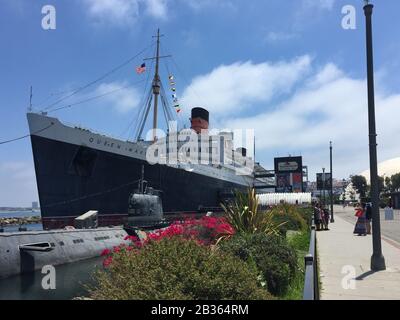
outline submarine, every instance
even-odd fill
[[[98,227],[98,212],[93,209],[74,219],[74,226],[67,226],[61,229],[38,231],[0,232],[0,279],[20,274],[25,274],[40,270],[47,265],[55,266],[75,262],[100,256],[103,250],[113,248],[122,244],[128,244],[127,235],[133,235],[140,236],[140,230],[154,230],[162,228],[170,224],[164,220],[160,192],[147,186],[147,181],[141,180],[137,190],[130,195],[128,200],[129,204],[128,216],[124,224],[120,226]]]

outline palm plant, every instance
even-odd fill
[[[274,211],[265,211],[259,210],[258,198],[254,188],[249,187],[246,193],[239,191],[235,191],[235,196],[233,201],[229,203],[221,204],[226,216],[227,220],[238,233],[264,233],[268,235],[279,234],[279,227],[287,222],[278,223],[274,221]]]

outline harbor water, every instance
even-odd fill
[[[55,289],[44,289],[42,286],[42,281],[46,274],[42,274],[40,270],[30,274],[21,275],[0,279],[0,300],[69,300],[74,298],[87,296],[87,286],[94,285],[93,275],[95,271],[101,269],[103,258],[99,257],[78,262],[57,266],[55,266]]]
[[[102,268],[103,257],[99,257],[72,263],[55,266],[55,289],[43,289],[42,285],[42,281],[46,274],[42,274],[40,270],[30,274],[21,275],[0,279],[0,300],[67,300],[79,297],[87,296],[87,286],[94,285],[93,275],[95,271]],[[40,215],[40,212],[22,211],[9,211],[7,212],[0,212],[0,218],[20,218]],[[37,230],[43,230],[41,222],[36,224],[24,224],[28,231]],[[4,226],[4,232],[18,232],[19,225],[11,225],[9,226]]]
[[[0,219],[5,218],[26,218],[31,217],[40,216],[40,211],[0,211]],[[35,230],[33,231],[39,230],[43,230],[43,227],[41,223],[34,223],[32,224],[25,224],[24,227],[26,227],[28,231],[29,230]],[[19,227],[19,225],[5,225],[4,227],[3,225],[4,231],[5,232],[14,232],[18,231]]]

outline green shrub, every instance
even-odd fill
[[[168,238],[150,242],[142,248],[128,251],[123,249],[112,255],[112,260],[106,269],[96,274],[97,286],[89,291],[93,299],[213,299],[217,300],[226,299],[240,300],[249,299],[253,300],[273,298],[261,284],[257,271],[244,262],[232,255],[215,250],[211,251],[210,247],[202,246],[192,240],[185,240],[177,236],[172,238]]]
[[[220,244],[220,250],[226,252],[231,253],[239,257],[250,265],[255,264],[266,282],[269,292],[275,295],[281,295],[285,293],[295,276],[297,268],[297,257],[296,252],[286,241],[283,237],[275,235],[266,235],[261,232],[256,234],[239,234],[234,236],[229,241],[225,241]]]
[[[273,215],[275,223],[280,224],[279,231],[283,234],[285,234],[287,230],[292,230],[301,231],[306,230],[308,226],[306,212],[296,206],[288,204],[281,204],[272,208],[271,211]],[[286,222],[282,224],[282,222]]]
[[[231,202],[220,204],[224,211],[227,222],[239,233],[257,233],[261,232],[267,234],[279,234],[279,227],[285,222],[276,223],[272,212],[259,210],[258,198],[254,188],[248,188],[247,192],[236,191],[234,199]]]
[[[310,234],[310,230],[303,230],[305,231],[298,232],[288,237],[288,242],[294,249],[299,251],[306,252],[309,250]]]
[[[309,206],[303,207],[299,206],[301,207],[297,207],[297,209],[302,217],[303,217],[307,224],[308,225],[310,224],[312,217],[313,219],[314,210],[313,212],[313,207]]]

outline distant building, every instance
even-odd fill
[[[38,209],[39,209],[39,206],[37,201],[33,202],[32,203],[32,209],[35,209],[33,210]]]

